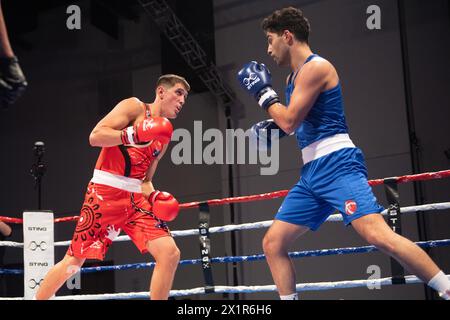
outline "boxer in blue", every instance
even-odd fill
[[[367,181],[367,170],[361,150],[354,145],[350,139],[344,113],[342,93],[337,71],[330,62],[312,52],[308,42],[310,26],[301,10],[290,7],[276,11],[263,20],[262,27],[267,37],[269,54],[279,66],[289,66],[292,71],[286,82],[286,105],[282,105],[278,96],[272,87],[270,73],[265,65],[254,61],[248,63],[238,72],[238,79],[244,90],[255,97],[261,107],[269,113],[273,121],[266,120],[255,125],[252,131],[257,134],[262,133],[259,129],[281,129],[280,137],[295,133],[301,150],[304,164],[299,182],[288,193],[263,241],[263,247],[272,275],[281,299],[294,300],[298,298],[295,286],[295,270],[288,255],[290,245],[301,235],[310,230],[316,231],[332,212],[337,210],[342,214],[345,225],[351,225],[361,237],[381,251],[396,259],[404,268],[413,273],[437,291],[445,300],[450,298],[450,282],[446,276],[422,249],[409,240],[391,230],[380,213],[383,209],[378,203]]]

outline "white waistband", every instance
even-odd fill
[[[332,136],[324,138],[313,143],[302,149],[302,153],[303,163],[304,164],[341,149],[346,148],[355,148],[355,146],[351,140],[348,134],[337,134]]]
[[[130,192],[138,193],[142,193],[141,185],[142,181],[138,179],[121,176],[117,175],[101,170],[95,169],[91,182],[105,185]]]

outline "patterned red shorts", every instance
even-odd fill
[[[85,258],[103,260],[108,249],[111,245],[112,241],[122,229],[128,235],[142,253],[149,252],[146,248],[147,242],[160,237],[171,236],[169,229],[165,223],[155,218],[151,212],[151,207],[149,203],[141,193],[133,193],[104,185],[96,184],[91,182],[88,186],[84,202],[72,241],[67,252],[68,255],[80,258]]]

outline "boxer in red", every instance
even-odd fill
[[[169,119],[175,119],[185,103],[190,87],[187,81],[182,77],[168,74],[160,77],[156,86],[156,97],[153,103],[149,104],[142,102],[136,98],[130,98],[122,101],[96,125],[89,138],[90,144],[96,147],[102,147],[92,178],[88,186],[78,223],[70,246],[65,257],[48,272],[36,295],[37,300],[48,299],[81,267],[86,259],[103,259],[114,238],[123,230],[131,239],[142,253],[150,253],[156,262],[150,286],[150,296],[152,300],[167,300],[179,261],[180,253],[165,222],[174,219],[178,213],[178,202],[171,194],[155,190],[152,182],[158,163],[165,152],[170,141],[173,129]]]

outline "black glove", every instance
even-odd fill
[[[0,60],[0,103],[4,108],[14,103],[23,93],[28,84],[18,62],[17,57],[7,58],[3,56]]]

